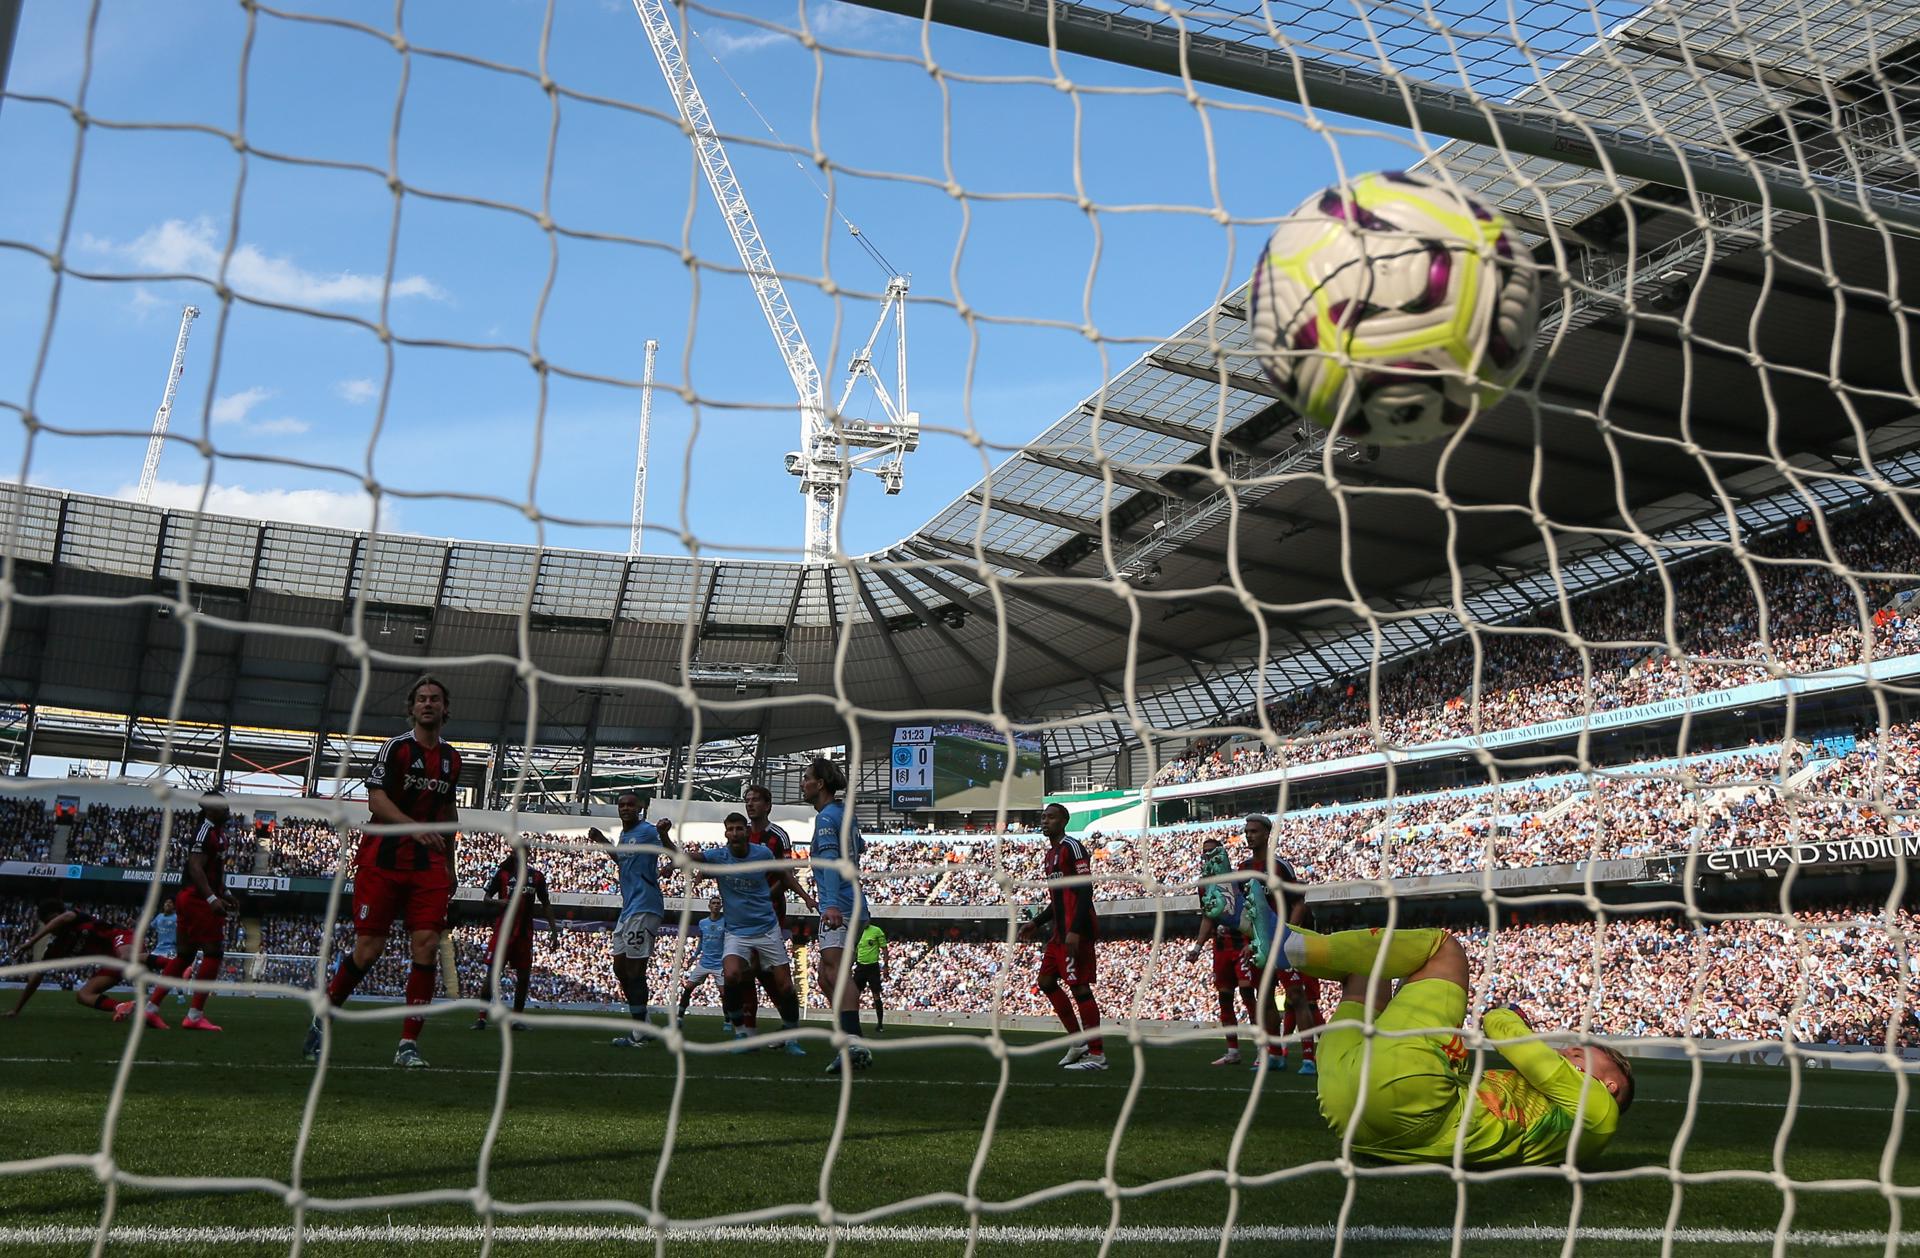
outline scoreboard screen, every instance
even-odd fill
[[[1006,802],[1009,809],[1037,810],[1044,801],[1044,747],[1038,735],[1015,733],[1011,750],[1006,739],[991,726],[977,722],[949,721],[895,728],[890,758],[890,795],[892,808],[899,811],[933,810],[990,811],[1000,806],[1003,781],[1009,780]]]

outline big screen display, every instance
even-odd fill
[[[896,728],[890,760],[891,807],[901,811],[933,810],[992,811],[1001,804],[1002,781],[1011,778],[1005,802],[1010,810],[1036,810],[1044,800],[1044,748],[1039,735],[1016,733],[1010,753],[1007,739],[989,725],[976,722],[948,721]]]

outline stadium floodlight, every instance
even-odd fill
[[[690,684],[700,686],[766,687],[798,684],[800,678],[798,669],[790,665],[745,663],[695,662],[689,665],[686,678]]]

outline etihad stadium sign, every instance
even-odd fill
[[[1761,871],[1776,871],[1795,866],[1890,864],[1905,858],[1920,858],[1920,833],[1786,844],[1759,845],[1700,853],[1700,865],[1709,872],[1731,874]],[[1683,865],[1685,854],[1675,854],[1665,858],[1675,867]]]

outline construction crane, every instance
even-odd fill
[[[150,439],[138,487],[137,503],[149,504],[155,484],[178,386],[184,371],[186,350],[192,323],[201,314],[195,306],[188,305],[183,308],[174,351],[162,399],[154,417]]]
[[[629,555],[640,555],[643,549],[643,529],[647,470],[648,466],[655,362],[658,345],[656,340],[650,339],[645,342],[645,353],[637,457],[632,504]]]
[[[685,57],[666,0],[633,0],[634,6],[780,352],[799,400],[801,448],[785,456],[787,472],[799,478],[806,505],[804,547],[807,563],[828,564],[838,551],[838,525],[841,503],[853,471],[864,471],[879,476],[888,495],[899,493],[903,481],[902,458],[918,446],[919,416],[907,409],[905,307],[908,280],[900,275],[891,276],[881,316],[866,346],[851,362],[847,391],[839,408],[829,415],[821,375]],[[898,317],[899,367],[895,393],[888,394],[872,365],[872,348],[891,317]],[[847,418],[843,410],[855,384],[864,377],[875,383],[886,421]]]

